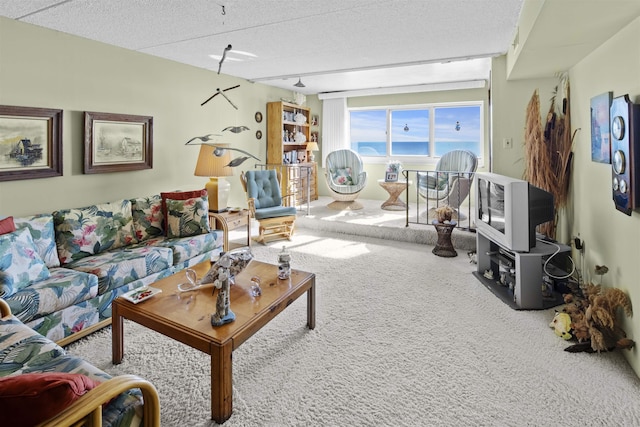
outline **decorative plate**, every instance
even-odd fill
[[[262,121],[263,117],[261,112],[256,112],[255,115],[255,119],[257,123],[263,122]]]
[[[148,286],[132,290],[122,295],[126,299],[136,304],[152,297],[157,294],[162,292],[162,290]]]
[[[262,138],[262,134],[261,130],[257,130],[256,133],[256,137],[257,139],[261,139]]]

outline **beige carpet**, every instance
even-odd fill
[[[471,274],[475,266],[464,256],[443,259],[432,254],[427,245],[299,229],[292,242],[284,242],[292,253],[292,267],[317,274],[317,327],[312,332],[306,328],[306,298],[299,299],[233,353],[233,391],[234,413],[224,426],[599,426],[640,426],[640,382],[620,352],[601,354],[575,354],[562,351],[569,344],[556,336],[548,326],[553,316],[553,311],[514,311],[497,298]],[[156,384],[160,395],[163,427],[214,426],[210,419],[210,359],[206,355],[127,321],[125,325],[125,355],[122,365],[111,365],[111,331],[109,327],[77,342],[67,349],[112,374],[138,374]],[[255,259],[274,263],[283,242],[273,242],[267,246],[254,245]]]

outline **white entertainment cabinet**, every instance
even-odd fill
[[[477,271],[473,273],[483,284],[497,296],[514,309],[546,309],[562,304],[562,295],[552,290],[545,295],[542,290],[545,286],[543,266],[544,262],[560,248],[558,256],[570,253],[570,246],[538,240],[535,247],[528,252],[516,252],[509,250],[488,238],[478,230],[476,235],[477,245]],[[554,274],[558,275],[564,273],[549,263],[548,269],[555,270]]]

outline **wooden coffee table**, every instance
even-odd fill
[[[315,274],[292,269],[291,278],[283,281],[277,278],[277,266],[253,260],[237,277],[235,285],[231,286],[230,297],[231,310],[236,314],[236,321],[217,327],[211,326],[210,318],[215,309],[215,299],[211,288],[178,294],[177,285],[186,282],[185,270],[153,283],[153,287],[162,289],[162,292],[145,301],[134,304],[120,297],[114,300],[112,306],[112,359],[114,364],[119,364],[124,356],[123,333],[123,318],[128,319],[205,353],[211,355],[211,405],[212,419],[218,423],[224,423],[232,414],[232,352],[303,294],[307,293],[307,326],[313,330],[315,326]],[[252,297],[249,292],[251,276],[261,277],[262,296]],[[210,261],[194,266],[199,279],[210,269]]]

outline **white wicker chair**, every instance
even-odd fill
[[[348,209],[355,210],[363,207],[356,199],[362,189],[366,186],[367,180],[367,174],[364,170],[362,160],[358,153],[349,149],[340,149],[327,154],[326,163],[325,175],[330,192],[335,200],[328,205],[329,208],[339,210]]]

